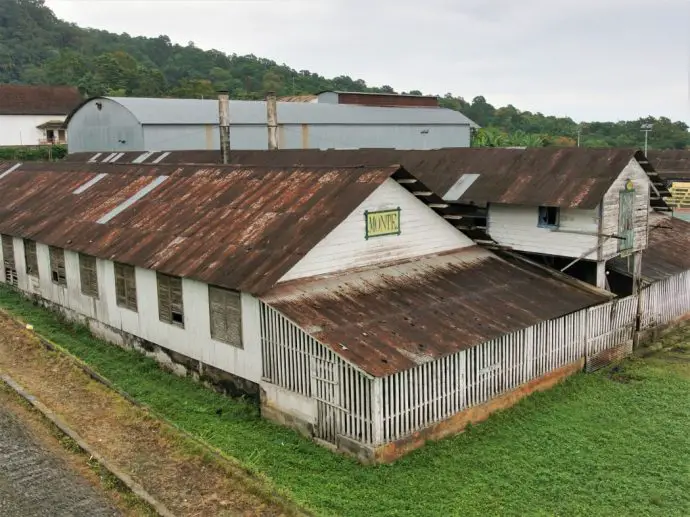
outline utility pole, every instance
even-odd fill
[[[577,129],[577,147],[580,147],[581,139],[581,128],[580,124],[578,124]]]
[[[645,138],[644,149],[645,156],[647,155],[648,147],[648,136],[650,132],[651,132],[653,128],[653,124],[651,123],[645,123],[641,125],[641,132],[642,130],[645,134]]]

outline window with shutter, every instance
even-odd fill
[[[158,273],[157,274],[159,313],[159,317],[160,321],[184,328],[184,318],[182,288],[182,282],[181,278]]]
[[[18,277],[14,255],[13,237],[6,235],[2,235],[1,239],[2,241],[3,263],[4,274],[6,283],[14,286],[18,286]]]
[[[81,285],[81,292],[86,295],[91,297],[98,298],[99,296],[97,271],[96,262],[96,258],[88,255],[79,254],[80,277]]]
[[[116,301],[117,305],[136,312],[138,308],[137,301],[135,267],[118,263],[114,264],[115,279]]]
[[[52,247],[49,248],[50,259],[51,275],[53,283],[63,286],[67,285],[66,279],[64,250],[60,248]]]
[[[239,348],[243,348],[241,325],[242,320],[241,313],[241,294],[238,292],[211,286],[209,286],[209,299],[210,315],[211,337],[216,340],[226,343]]]
[[[31,240],[24,240],[25,260],[26,269],[28,275],[38,278],[39,274],[38,262],[37,253],[36,242]]]

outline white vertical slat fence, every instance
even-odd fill
[[[625,298],[617,299],[588,309],[587,326],[588,337],[587,342],[587,356],[589,357],[605,350],[610,349],[624,343],[632,342],[635,332],[638,298],[633,295]]]
[[[487,402],[532,380],[583,358],[589,359],[608,350],[631,345],[635,330],[638,297],[630,296],[550,320],[454,354],[421,364],[411,369],[380,379],[372,379],[342,359],[267,305],[261,304],[261,319],[264,377],[270,382],[316,400],[318,405],[317,436],[334,444],[338,434],[368,445],[377,445],[401,439],[464,410]],[[667,312],[666,321],[690,310],[690,273],[644,290],[643,306],[654,308],[655,312],[643,313],[643,321],[649,324],[664,321],[657,313]],[[673,302],[666,301],[671,291],[677,296]]]
[[[271,383],[315,400],[317,407],[317,424],[314,430],[316,437],[335,444],[337,436],[344,436],[365,444],[373,444],[372,380],[362,372],[343,360],[336,354],[303,331],[296,325],[266,304],[260,303],[263,377]]]
[[[654,283],[644,288],[641,292],[641,320],[640,324],[641,330],[645,330],[669,323],[690,311],[690,271],[686,271],[680,274]]]

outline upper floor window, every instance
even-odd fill
[[[557,228],[560,223],[560,208],[556,207],[544,206],[540,206],[539,211],[538,226],[544,228]]]

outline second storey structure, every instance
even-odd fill
[[[415,194],[477,243],[541,257],[548,263],[560,269],[564,268],[602,288],[606,288],[606,263],[616,257],[631,256],[639,262],[640,252],[647,248],[649,211],[653,208],[659,211],[668,210],[665,201],[669,193],[660,177],[641,152],[633,149],[536,148],[528,149],[467,149],[458,148],[421,151],[375,149],[359,150],[285,150],[269,152],[232,151],[232,163],[268,166],[305,165],[342,166],[346,164],[377,165],[400,163],[419,180],[410,179],[409,187]],[[125,153],[120,158],[123,162],[160,163],[209,163],[220,159],[216,152],[160,152],[156,153]],[[109,161],[113,153],[77,154],[72,158],[79,161]],[[416,181],[428,188],[415,188]]]

